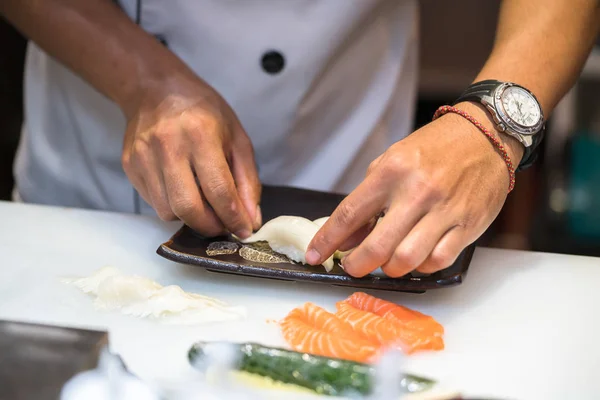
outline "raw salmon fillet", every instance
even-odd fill
[[[414,310],[374,297],[362,292],[356,292],[343,301],[357,309],[370,312],[389,320],[395,321],[399,324],[412,330],[419,331],[435,336],[442,336],[444,332],[443,326],[436,321],[433,317],[426,315]]]
[[[335,315],[312,303],[308,302],[302,306],[294,309],[288,314],[287,318],[294,318],[303,320],[309,325],[326,332],[340,335],[347,334],[354,335],[354,329],[350,324],[339,319]]]
[[[370,362],[378,353],[380,347],[355,333],[350,325],[340,320],[333,314],[311,303],[307,303],[302,307],[292,310],[280,323],[284,339],[294,350],[321,356],[331,357],[361,362]]]
[[[402,325],[393,320],[384,318],[371,312],[357,309],[345,301],[341,301],[336,304],[337,310],[336,315],[339,319],[348,323],[353,327],[354,331],[381,346],[388,347],[399,348],[408,355],[419,350],[442,350],[444,347],[443,339],[439,336],[430,335],[422,331],[417,331]]]

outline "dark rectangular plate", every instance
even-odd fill
[[[47,399],[57,399],[64,384],[77,373],[96,367],[101,349],[108,344],[108,336],[106,332],[96,331],[0,320],[0,399],[22,400]]]
[[[294,263],[263,263],[247,261],[236,252],[232,254],[208,256],[207,252],[208,246],[214,242],[235,240],[229,237],[204,238],[185,224],[172,238],[158,248],[157,253],[170,260],[181,263],[199,266],[211,271],[274,279],[320,283],[358,288],[422,293],[427,290],[454,286],[462,283],[466,275],[474,250],[474,245],[467,247],[459,256],[453,265],[446,269],[427,276],[412,274],[399,278],[390,278],[377,271],[362,278],[354,278],[345,273],[337,262],[332,272],[326,272],[322,266],[316,267]],[[264,186],[261,204],[264,222],[281,215],[290,215],[301,216],[312,220],[330,215],[343,199],[343,195],[286,187]]]

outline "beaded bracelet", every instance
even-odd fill
[[[513,189],[515,185],[515,170],[509,155],[505,148],[499,139],[494,136],[491,132],[478,121],[466,112],[451,106],[441,106],[435,113],[432,120],[435,120],[441,116],[448,113],[454,113],[459,115],[466,119],[476,126],[492,143],[497,149],[501,155],[507,166],[509,174],[509,187],[508,192],[510,193]]]

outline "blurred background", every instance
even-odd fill
[[[486,246],[600,256],[600,39],[577,84],[560,104],[549,121],[541,159],[536,166],[518,174],[516,188],[511,194],[501,214],[480,241],[480,245]],[[497,16],[500,1],[458,0],[447,2],[432,0],[421,0],[421,56],[419,97],[415,128],[429,122],[436,108],[453,101],[472,80],[483,64],[492,47]],[[22,90],[23,64],[26,41],[10,26],[0,19],[0,199],[9,200],[12,186],[12,163],[22,120]]]

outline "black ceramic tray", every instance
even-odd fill
[[[410,292],[423,292],[430,289],[451,287],[462,283],[466,275],[474,249],[474,245],[467,248],[461,253],[453,265],[446,269],[427,276],[409,275],[399,278],[390,278],[378,271],[362,278],[354,278],[345,273],[336,262],[333,270],[327,273],[321,265],[315,267],[291,262],[273,252],[274,257],[284,259],[279,262],[254,262],[240,256],[239,250],[244,247],[240,244],[230,244],[231,249],[223,248],[222,242],[236,242],[230,237],[204,238],[187,226],[183,226],[172,238],[158,248],[157,253],[171,261],[199,266],[211,271],[263,278],[310,282],[353,287],[358,288]],[[292,215],[301,216],[313,220],[331,214],[345,196],[341,195],[286,187],[264,186],[261,204],[264,222],[281,215]]]

